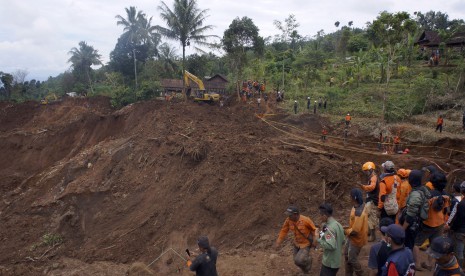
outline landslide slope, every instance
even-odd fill
[[[108,262],[118,265],[141,261],[148,263],[165,249],[172,247],[180,248],[194,244],[197,235],[206,234],[223,252],[234,250],[245,244],[257,245],[256,249],[269,248],[283,220],[283,211],[289,203],[298,204],[304,213],[315,215],[324,195],[336,208],[340,217],[346,217],[349,210],[347,194],[360,180],[360,164],[368,159],[378,162],[386,160],[386,156],[347,150],[337,150],[329,145],[322,145],[311,137],[303,140],[288,130],[284,132],[259,119],[248,106],[234,105],[226,108],[182,102],[167,102],[156,100],[138,103],[116,110],[111,109],[107,98],[90,98],[86,99],[68,99],[45,106],[32,102],[16,105],[0,103],[0,172],[2,199],[0,203],[0,240],[2,247],[0,254],[0,272],[6,275],[39,274],[47,272],[51,262],[66,258],[83,263]],[[274,120],[312,130],[318,130],[322,123],[319,117],[308,115],[292,117],[281,115]],[[401,165],[420,166],[429,161],[401,156],[393,159]],[[461,164],[435,160],[447,170],[457,169]],[[154,267],[160,273],[169,275],[170,268]],[[49,242],[45,237],[56,237],[56,241]]]

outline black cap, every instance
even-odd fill
[[[429,249],[428,248],[427,252],[432,258],[438,259],[445,255],[452,253],[454,250],[454,245],[452,239],[451,239],[447,237],[440,236],[440,237],[435,238],[432,242]]]
[[[405,239],[405,231],[400,225],[396,224],[392,224],[388,226],[382,226],[380,230],[397,242],[400,242],[400,240]]]
[[[199,247],[207,249],[210,248],[209,241],[208,237],[206,236],[200,236],[198,239],[198,245]]]
[[[422,171],[418,170],[412,170],[409,175],[408,179],[409,183],[413,188],[421,186],[422,175]]]
[[[331,204],[327,203],[324,203],[319,206],[319,210],[324,213],[331,216],[333,212],[333,208],[332,208]]]
[[[289,216],[293,214],[297,214],[299,213],[299,209],[296,206],[292,205],[288,207],[285,212],[286,215]]]
[[[379,223],[380,231],[385,235],[386,233],[381,230],[384,227],[386,227],[395,223],[393,219],[388,217],[385,217],[381,219]]]

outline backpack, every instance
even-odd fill
[[[420,207],[420,213],[419,215],[422,220],[423,221],[428,219],[429,205],[429,199],[428,197],[425,193],[425,191],[421,190],[419,191],[421,195],[423,200],[422,199],[422,204]]]
[[[394,215],[398,213],[399,208],[396,196],[397,192],[397,189],[399,184],[395,175],[394,178],[394,184],[393,184],[391,193],[387,195],[386,196],[384,203],[384,208],[387,215]]]

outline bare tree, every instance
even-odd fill
[[[25,69],[23,70],[19,69],[12,73],[13,77],[13,83],[16,84],[23,84],[29,72]]]

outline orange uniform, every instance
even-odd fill
[[[358,207],[363,209],[360,214],[356,214],[356,210],[354,206],[351,211],[349,223],[349,228],[345,230],[345,233],[348,237],[352,244],[358,247],[363,247],[368,241],[368,216],[364,206]]]
[[[442,125],[443,123],[443,118],[441,117],[440,116],[437,120],[437,125]]]
[[[346,115],[345,120],[346,121],[351,121],[351,116],[350,115]]]
[[[437,197],[432,197],[434,198],[429,199],[429,203],[428,218],[422,222],[429,227],[436,227],[440,226],[444,224],[446,220],[444,209],[450,206],[450,197],[446,195],[443,195],[444,200],[444,204],[442,209],[438,211],[437,211],[433,208],[433,204],[437,199]]]
[[[378,208],[382,210],[384,206],[384,202],[381,200],[383,195],[384,196],[385,196],[391,193],[395,181],[394,180],[396,179],[398,184],[396,197],[396,199],[399,192],[401,183],[399,176],[398,177],[395,173],[394,175],[389,175],[384,177],[380,182],[379,189],[380,189],[379,194]]]
[[[409,184],[408,179],[403,179],[401,185],[400,183],[400,188],[397,189],[397,193],[396,196],[398,203],[399,209],[402,209],[407,206],[406,205],[407,199],[412,189],[411,185]]]
[[[280,231],[277,241],[278,245],[282,242],[290,230],[294,233],[294,243],[296,247],[303,248],[310,246],[310,242],[308,238],[309,236],[313,238],[315,236],[315,232],[316,228],[312,220],[308,217],[299,214],[299,219],[295,222],[287,218],[284,223]]]
[[[368,185],[362,185],[361,187],[365,192],[369,192],[373,191],[376,187],[377,179],[377,175],[374,173],[371,174],[370,180]]]

